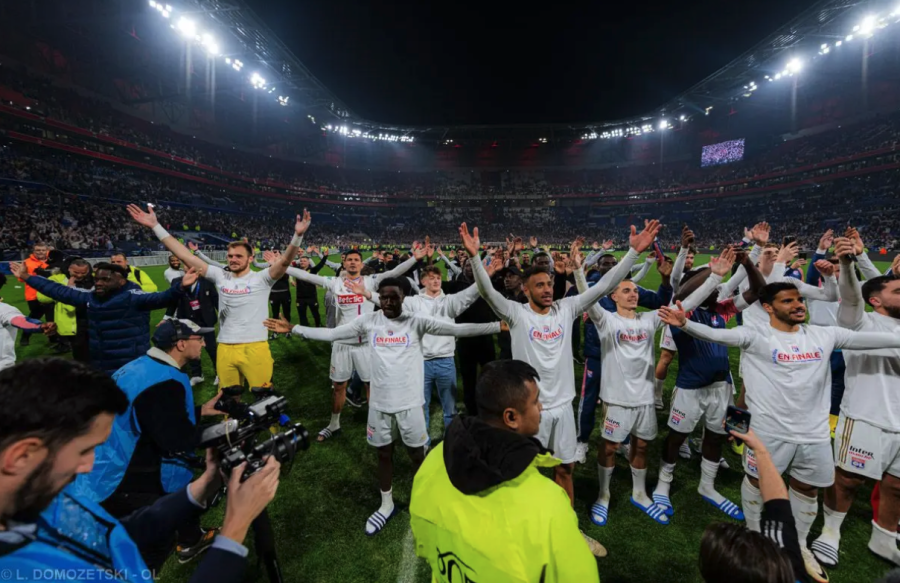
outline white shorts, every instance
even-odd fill
[[[808,485],[820,488],[830,487],[834,482],[834,460],[829,442],[823,442],[803,444],[797,444],[784,441],[757,433],[768,451],[779,473],[783,474],[790,466],[790,476]],[[743,461],[744,469],[748,476],[759,479],[756,458],[750,447],[745,447]]]
[[[723,424],[728,406],[733,403],[733,387],[729,384],[725,383],[713,388],[687,389],[675,388],[668,423],[670,429],[679,433],[690,434],[701,420],[705,422],[705,429],[722,435],[726,433]]]
[[[330,380],[339,383],[345,382],[350,380],[355,369],[362,381],[368,383],[370,379],[370,368],[371,348],[367,345],[355,346],[337,343],[333,343],[331,357]]]
[[[881,481],[884,473],[900,478],[900,433],[890,432],[863,421],[848,418],[841,413],[835,430],[834,449],[834,458],[836,466],[848,472]]]
[[[635,407],[630,407],[608,404],[605,409],[602,436],[605,440],[616,443],[622,443],[629,434],[646,441],[651,441],[656,438],[658,431],[656,412],[653,405],[647,405]]]
[[[663,327],[663,330],[661,335],[660,348],[663,349],[675,352],[677,352],[677,347],[672,336],[671,328],[668,325]]]
[[[575,463],[576,459],[576,449],[577,433],[574,412],[571,404],[568,404],[549,409],[543,409],[537,438],[543,446],[552,451],[555,457],[561,460],[563,464]]]
[[[423,408],[420,406],[394,413],[388,413],[380,412],[370,408],[368,413],[367,428],[367,440],[370,445],[377,447],[381,447],[389,445],[400,438],[407,447],[415,448],[427,445],[428,439]]]

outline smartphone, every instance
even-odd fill
[[[808,258],[807,255],[808,255],[807,252],[802,252],[798,254],[798,259],[806,260]]]
[[[726,412],[725,427],[727,431],[734,431],[740,433],[747,433],[750,427],[751,415],[749,411],[730,405],[729,405]],[[741,443],[743,442],[735,437]]]
[[[792,243],[796,242],[796,236],[785,236],[783,239],[783,246],[786,246]]]

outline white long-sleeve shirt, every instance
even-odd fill
[[[752,415],[751,426],[755,431],[787,442],[799,444],[830,441],[829,419],[831,380],[830,357],[835,348],[877,349],[888,348],[900,348],[900,335],[870,332],[855,332],[841,328],[800,325],[797,332],[784,332],[772,328],[755,330],[746,326],[730,329],[714,329],[688,320],[682,330],[695,337],[712,342],[742,348],[742,370],[745,381],[747,406]]]
[[[294,334],[308,339],[335,342],[352,341],[360,336],[371,349],[370,407],[384,413],[395,413],[424,405],[424,361],[422,341],[426,335],[447,335],[463,337],[493,334],[500,332],[500,323],[476,324],[459,324],[444,322],[419,314],[403,313],[395,319],[388,319],[382,311],[363,315],[354,319],[349,323],[332,329],[295,326],[292,330]]]
[[[841,405],[841,412],[849,418],[863,421],[890,432],[900,432],[900,348],[883,348],[875,350],[844,350],[846,390]],[[840,274],[840,291],[843,300],[838,311],[838,324],[846,329],[870,332],[886,332],[900,337],[900,319],[873,312],[866,313],[860,286],[854,270],[844,267]]]
[[[598,283],[585,293],[553,302],[547,314],[538,314],[529,305],[506,299],[502,294],[494,289],[479,257],[472,257],[475,281],[481,295],[499,317],[508,323],[510,330],[512,355],[514,359],[525,361],[537,370],[540,378],[537,382],[540,401],[545,408],[552,408],[571,403],[575,396],[574,371],[571,336],[575,319],[618,285],[629,272],[639,255],[634,249],[630,249],[619,264],[602,277]]]
[[[184,271],[178,269],[174,269],[168,266],[164,272],[164,277],[170,285],[176,279],[184,276]]]
[[[424,290],[418,295],[406,297],[403,306],[403,311],[429,316],[439,321],[452,323],[454,319],[471,306],[479,297],[477,286],[472,286],[458,293],[448,295],[441,291],[439,295],[435,297],[429,296]],[[453,358],[455,351],[455,340],[453,336],[439,335],[426,335],[421,342],[425,361],[439,358]]]
[[[801,296],[809,300],[825,302],[837,302],[840,296],[837,285],[837,280],[833,275],[822,278],[823,288],[816,287],[794,278],[784,276],[785,268],[785,263],[775,263],[770,274],[766,279],[767,284],[779,282],[789,283],[797,288]],[[744,312],[743,319],[744,325],[759,331],[765,331],[769,325],[770,319],[761,302],[757,301]],[[743,281],[740,287],[742,292],[749,289],[749,282]]]
[[[11,324],[12,319],[23,315],[18,309],[11,305],[0,302],[0,370],[6,369],[15,365],[16,359],[15,344],[19,330]]]
[[[374,312],[374,304],[367,302],[364,296],[353,293],[350,288],[351,283],[363,283],[368,291],[376,293],[378,281],[381,279],[400,276],[414,266],[417,260],[412,257],[392,270],[384,273],[358,277],[352,280],[344,275],[338,276],[322,276],[291,267],[287,269],[287,274],[299,280],[314,284],[331,292],[336,309],[336,327],[350,323],[354,319]],[[357,346],[364,344],[364,337],[354,338],[343,338],[336,343]]]

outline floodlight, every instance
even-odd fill
[[[161,15],[165,18],[169,18],[170,14],[170,12],[166,10],[162,10]]]
[[[842,45],[842,41],[838,40],[835,44],[836,47],[840,47]]]
[[[166,12],[171,13],[173,12],[173,7],[172,9],[171,5],[166,4],[165,6],[165,10]]]
[[[664,119],[659,122],[659,128],[660,130],[664,130],[667,129],[668,125],[668,124],[667,120]]]
[[[845,38],[846,42],[847,40],[848,42],[853,40],[853,35],[851,34],[852,35],[847,35]]]
[[[681,115],[679,119],[681,120],[679,121],[685,121],[686,117],[685,115]]]
[[[186,37],[190,38],[196,36],[196,27],[195,23],[191,20],[181,16],[177,26],[180,32]]]
[[[803,65],[801,60],[798,58],[794,58],[788,62],[787,67],[787,71],[792,74],[800,71]]]
[[[823,43],[820,48],[823,49],[827,48],[827,43]]]
[[[824,55],[825,54],[828,54],[830,52],[830,48],[827,48],[822,51]]]
[[[226,57],[225,60],[226,64],[229,64],[229,66],[232,62],[231,58]]]
[[[149,0],[149,4],[152,8],[156,8],[157,4],[156,4],[155,0]]]
[[[875,17],[870,15],[870,16],[865,17],[859,27],[861,34],[870,34],[873,29],[875,25]],[[854,27],[854,32],[856,29]]]
[[[781,73],[777,73],[774,78],[775,80],[779,80],[781,78],[782,74]]]

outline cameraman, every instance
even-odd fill
[[[122,517],[151,504],[168,493],[183,489],[192,480],[193,472],[185,462],[172,457],[172,453],[193,451],[201,439],[195,422],[199,414],[218,415],[213,407],[216,399],[201,409],[195,410],[189,378],[181,369],[190,362],[199,360],[204,342],[204,335],[213,330],[200,327],[188,320],[169,319],[160,323],[152,338],[154,345],[145,355],[122,367],[113,375],[113,379],[129,398],[130,406],[123,415],[117,416],[109,439],[95,451],[94,471],[78,478],[75,491],[87,498],[99,503],[114,517]],[[216,534],[215,530],[204,531],[197,520],[178,527],[178,559],[184,562],[195,557],[211,544]],[[153,548],[140,548],[149,569],[156,570],[162,566],[173,548],[175,540],[168,540]]]
[[[68,569],[81,575],[71,581],[93,581],[110,578],[109,571],[115,571],[117,578],[133,583],[152,581],[152,575],[139,555],[138,546],[151,546],[169,538],[182,522],[200,514],[222,483],[215,457],[209,452],[205,472],[189,486],[158,500],[151,506],[118,521],[95,503],[63,489],[77,476],[92,471],[95,449],[109,437],[115,418],[128,410],[128,398],[106,374],[77,362],[52,358],[29,360],[0,372],[0,410],[4,411],[4,421],[0,428],[0,569],[9,569],[19,581],[34,581],[43,569]],[[240,482],[244,466],[234,468],[230,480],[223,529],[190,580],[194,582],[240,583],[245,573],[247,550],[242,543],[253,520],[264,510],[277,491],[280,464],[271,457],[263,470]]]

